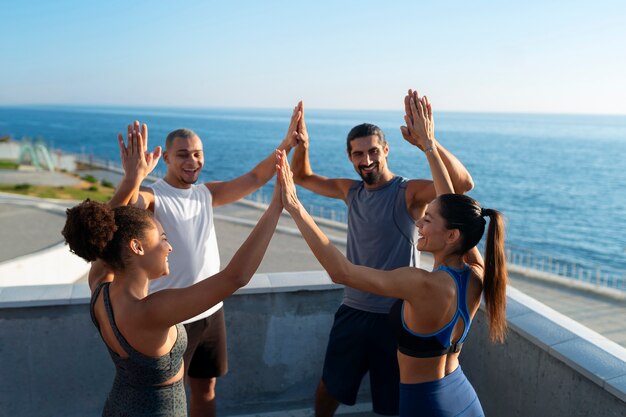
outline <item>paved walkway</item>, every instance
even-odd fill
[[[626,347],[626,301],[534,280],[519,274],[511,274],[510,279],[511,285],[552,308],[566,315],[621,345]],[[45,248],[61,241],[60,231],[64,223],[64,216],[57,211],[31,205],[16,204],[13,196],[0,193],[0,228],[3,232],[0,236],[1,262]],[[258,272],[287,272],[317,270],[322,268],[310,251],[288,215],[283,215]],[[247,237],[263,211],[253,204],[239,203],[217,208],[215,224],[218,238],[222,265],[226,265],[235,252]],[[328,224],[321,227],[341,250],[345,251],[345,226]],[[428,255],[423,255],[423,264],[433,263]],[[68,206],[71,202],[60,202],[60,206]],[[0,170],[0,184],[4,174]],[[48,173],[44,173],[47,179],[52,180]]]
[[[544,282],[519,274],[511,273],[509,277],[511,285],[557,311],[577,321],[621,345],[626,347],[626,301]],[[299,235],[286,237],[278,232],[274,237],[259,272],[322,269],[304,241]],[[216,221],[216,229],[220,246],[220,257],[224,265],[231,257],[250,231],[251,227],[235,225],[218,217]],[[225,214],[254,221],[260,217],[261,210],[239,204],[217,208],[216,216]],[[344,228],[322,227],[329,236],[334,236],[337,241],[345,242],[345,233]],[[280,225],[297,230],[291,218],[282,218]],[[422,264],[432,266],[432,257],[428,254],[422,254]],[[346,244],[336,244],[343,252]],[[237,242],[232,238],[238,234]],[[307,266],[301,269],[297,266]],[[289,252],[289,256],[283,255]]]

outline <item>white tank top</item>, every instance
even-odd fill
[[[154,191],[154,213],[156,218],[161,224],[173,249],[168,258],[170,274],[151,281],[150,286],[150,293],[168,288],[185,288],[213,275],[220,271],[220,261],[215,230],[213,221],[212,194],[204,184],[193,185],[188,189],[175,188],[162,179],[149,186]],[[221,308],[224,303],[220,302],[208,310],[184,322],[189,323],[209,316]]]

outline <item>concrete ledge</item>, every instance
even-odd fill
[[[509,306],[507,310],[509,326],[523,335],[530,341],[553,356],[559,359],[597,384],[626,402],[626,391],[620,382],[626,380],[626,349],[614,342],[556,311],[542,304],[516,289],[509,287],[508,292],[508,300]],[[622,391],[616,391],[621,385]]]
[[[569,318],[559,313],[512,287],[507,288],[507,316],[509,331],[505,344],[493,344],[489,342],[487,319],[483,305],[476,315],[473,326],[461,356],[462,367],[475,387],[487,415],[514,417],[531,416],[622,416],[626,405],[626,349]]]
[[[87,283],[83,283],[65,284],[0,287],[0,309],[9,308],[22,308],[48,306],[57,306],[69,304],[90,304],[90,291]],[[305,271],[301,272],[295,272],[260,274],[255,274],[248,285],[237,291],[234,295],[262,294],[301,291],[320,291],[344,288],[343,286],[333,283],[325,271]]]
[[[478,393],[487,415],[514,417],[539,416],[622,416],[626,405],[626,350],[618,345],[512,288],[508,289],[507,310],[510,331],[505,344],[490,344],[484,308],[477,313],[461,358],[463,368]],[[310,409],[316,385],[319,379],[328,335],[334,314],[342,295],[341,287],[331,283],[324,271],[255,275],[251,283],[224,302],[229,336],[230,371],[218,384],[220,415],[300,415]],[[86,416],[99,415],[113,377],[113,367],[99,335],[90,321],[87,307],[89,292],[86,283],[66,285],[0,288],[0,368],[0,375],[12,375],[10,379],[0,377],[0,416],[42,416],[47,415]],[[358,400],[368,402],[367,383]],[[59,375],[63,375],[64,384],[58,384]]]

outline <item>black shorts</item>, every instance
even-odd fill
[[[220,308],[217,312],[205,318],[186,324],[185,325],[188,337],[188,345],[184,357],[187,376],[194,378],[199,378],[206,379],[226,375],[228,368],[226,330],[224,315],[224,309]]]
[[[336,313],[327,348],[322,379],[329,393],[338,401],[347,405],[354,405],[363,376],[369,371],[373,411],[385,415],[399,415],[399,373],[397,359],[397,343],[389,325],[388,314],[372,313],[341,305]]]

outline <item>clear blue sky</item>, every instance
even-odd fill
[[[311,108],[399,109],[404,92],[411,86],[429,95],[438,110],[626,114],[626,1],[503,1],[260,1],[81,1],[0,0],[0,105],[31,104],[67,104],[206,107],[290,107],[300,98]]]

